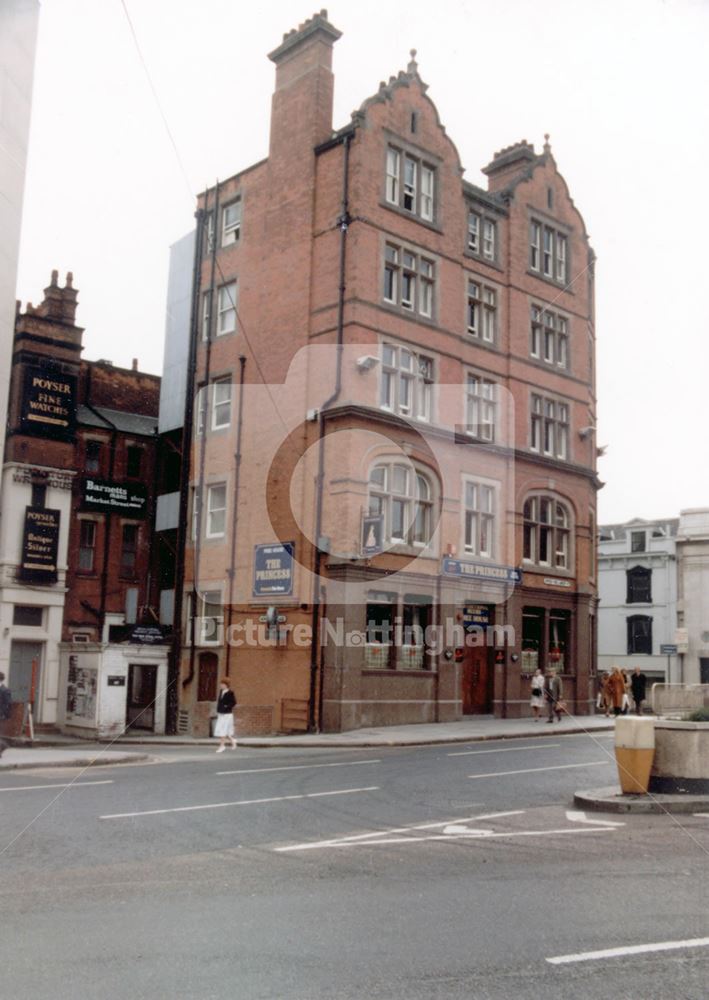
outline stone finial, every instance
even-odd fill
[[[545,133],[544,137],[545,141],[543,147],[544,153],[551,153],[551,147],[549,141],[550,137],[550,133]]]
[[[416,60],[417,50],[413,47],[410,51],[411,58],[407,68],[407,72],[412,75],[418,73],[418,65]]]

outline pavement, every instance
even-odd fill
[[[613,730],[614,722],[602,716],[569,717],[549,725],[544,718],[536,723],[533,719],[500,719],[490,716],[474,716],[457,722],[366,728],[345,732],[237,738],[241,748],[270,748],[277,747],[300,748],[338,748],[414,746],[553,736],[561,734],[593,733]],[[40,733],[32,744],[12,745],[0,758],[0,770],[23,768],[61,766],[91,766],[133,763],[150,759],[145,748],[155,748],[156,753],[161,746],[215,746],[215,739],[195,739],[182,736],[166,736],[149,734],[125,735],[107,742],[107,748],[99,751],[75,738],[56,733]],[[133,745],[140,746],[142,753],[124,749]]]

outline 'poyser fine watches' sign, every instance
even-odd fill
[[[148,496],[146,487],[139,483],[132,483],[126,484],[90,478],[86,478],[83,485],[82,508],[88,510],[124,514],[134,517],[146,517]]]
[[[20,572],[20,578],[27,581],[56,582],[59,533],[61,510],[34,507],[26,507]]]
[[[295,542],[255,545],[253,596],[287,596],[292,594],[293,586],[293,561]]]
[[[76,419],[76,406],[77,380],[75,375],[57,373],[49,366],[32,365],[25,368],[21,411],[21,432],[47,437],[70,438],[74,435]]]

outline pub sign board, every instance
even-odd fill
[[[75,433],[76,415],[77,379],[75,375],[58,372],[51,365],[29,365],[25,368],[21,409],[21,429],[23,433],[66,440],[73,439]]]
[[[83,510],[121,514],[137,518],[146,516],[148,496],[146,487],[140,483],[121,483],[91,478],[87,478],[83,484],[82,506]]]
[[[20,576],[22,580],[49,583],[57,582],[58,546],[61,510],[35,507],[26,507],[20,570]]]
[[[287,596],[292,594],[293,588],[293,562],[295,543],[291,542],[255,545],[254,567],[253,596]]]

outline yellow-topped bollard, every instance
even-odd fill
[[[655,749],[654,718],[629,717],[617,717],[615,728],[615,754],[621,789],[624,794],[647,794]]]

